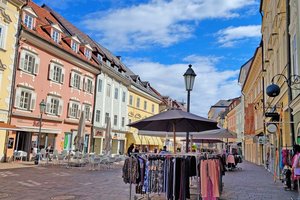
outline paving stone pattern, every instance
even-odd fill
[[[121,175],[121,165],[114,169],[103,169],[99,171],[91,171],[86,168],[73,168],[69,169],[62,167],[43,167],[9,168],[5,168],[0,162],[0,199],[11,200],[72,200],[129,200],[129,185],[123,183]],[[283,184],[279,181],[274,183],[272,175],[262,167],[246,162],[244,162],[238,166],[244,168],[240,171],[227,172],[223,180],[224,184],[224,190],[220,200],[286,200],[297,199],[298,193],[294,191],[284,191]],[[150,195],[152,200],[158,200],[165,199],[161,196]],[[192,195],[192,200],[196,199],[196,195]],[[191,193],[196,193],[194,188]]]

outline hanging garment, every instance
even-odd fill
[[[125,160],[122,170],[123,173],[122,176],[124,183],[131,183],[136,184],[136,182],[139,176],[138,167],[138,163],[137,158],[133,157],[130,157]]]
[[[201,176],[200,174],[201,182],[201,186],[200,184],[201,190],[201,194],[203,198],[207,198],[209,194],[210,188],[208,187],[210,183],[208,182],[211,181],[212,185],[212,192],[213,196],[211,197],[218,197],[220,196],[219,185],[220,170],[219,167],[220,165],[219,160],[213,159],[211,160],[201,160],[200,170]]]

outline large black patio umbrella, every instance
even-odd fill
[[[183,111],[179,109],[171,109],[166,111],[152,116],[133,123],[127,125],[136,128],[140,130],[148,131],[173,132],[174,142],[174,152],[176,152],[176,132],[198,132],[207,130],[218,129],[217,122],[208,119],[194,114]]]

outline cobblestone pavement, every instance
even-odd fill
[[[123,183],[121,176],[121,167],[120,165],[113,169],[103,169],[99,171],[92,171],[84,168],[47,167],[39,167],[21,164],[15,165],[6,165],[6,169],[0,162],[0,199],[11,200],[44,200],[48,199],[59,200],[129,200],[129,185]],[[280,181],[274,183],[272,175],[262,167],[246,162],[238,165],[244,169],[237,171],[227,172],[223,180],[224,184],[224,189],[221,198],[223,200],[284,200],[297,199],[297,193],[294,191],[285,191]],[[152,200],[164,199],[163,196],[158,197],[151,195]],[[192,200],[196,199],[196,195],[192,195]],[[195,189],[190,192],[196,193]],[[14,168],[17,166],[22,168]]]
[[[262,166],[258,166],[248,162],[245,161],[238,166],[242,167],[242,170],[231,171],[227,172],[223,178],[224,186],[224,190],[221,197],[222,200],[284,200],[297,199],[298,194],[294,191],[285,191],[282,182],[278,180],[274,183],[272,174],[265,170]]]

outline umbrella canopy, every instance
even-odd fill
[[[83,150],[84,142],[85,126],[85,112],[83,111],[81,111],[81,113],[78,126],[78,130],[77,134],[75,138],[75,142],[76,150],[80,151],[81,153]]]
[[[191,140],[195,143],[225,143],[223,141],[219,139],[215,139],[211,138],[212,139],[206,138],[198,139],[200,138],[196,139]],[[180,141],[187,141],[184,139],[182,140]]]
[[[106,155],[110,155],[111,151],[111,139],[112,141],[111,132],[111,122],[110,117],[108,117],[107,122],[106,130],[105,135],[105,144],[104,148],[105,152]]]
[[[230,131],[227,129],[222,128],[220,129],[204,131],[197,133],[193,134],[193,141],[194,139],[209,138],[237,138],[237,134],[234,132]]]
[[[150,131],[173,132],[174,142],[176,141],[176,132],[198,132],[208,130],[217,129],[217,122],[199,116],[194,114],[190,113],[177,109],[171,109],[166,111],[133,123],[127,125],[136,128],[140,130]],[[174,152],[176,152],[176,145],[174,145]]]

